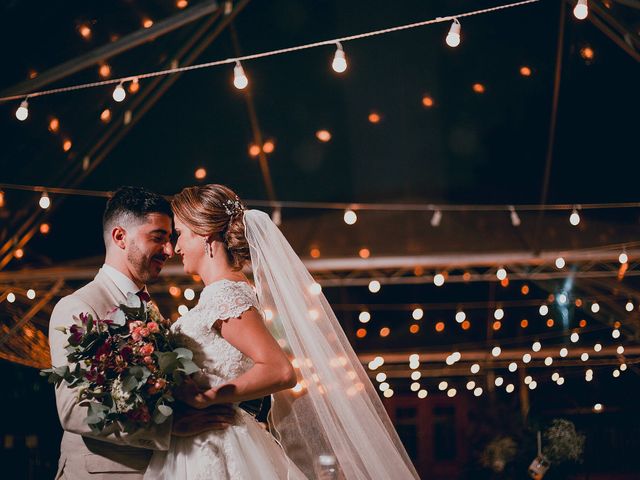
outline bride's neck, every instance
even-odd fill
[[[207,286],[215,282],[223,279],[236,280],[243,280],[245,277],[242,271],[234,271],[231,267],[226,259],[221,259],[219,260],[215,258],[205,263],[202,268],[199,274],[205,286]]]

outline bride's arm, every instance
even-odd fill
[[[262,318],[256,310],[252,308],[247,310],[238,318],[233,318],[220,322],[220,333],[229,343],[253,361],[253,367],[243,374],[225,384],[214,387],[202,392],[188,387],[177,393],[178,397],[191,406],[197,408],[205,408],[213,404],[226,403],[235,403],[268,395],[281,390],[292,388],[296,383],[296,374],[288,358],[266,327]]]

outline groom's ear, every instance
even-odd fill
[[[116,245],[121,249],[124,249],[126,245],[125,238],[126,240],[126,230],[119,226],[117,226],[112,229],[111,236],[114,243]]]

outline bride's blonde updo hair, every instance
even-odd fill
[[[171,204],[174,215],[195,233],[207,237],[212,236],[224,244],[230,264],[234,270],[241,270],[246,263],[250,261],[250,250],[245,235],[245,227],[243,219],[244,206],[236,193],[226,186],[217,184],[187,187],[173,197]]]

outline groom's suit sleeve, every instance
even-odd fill
[[[78,405],[76,389],[71,389],[64,382],[56,387],[55,392],[58,414],[63,429],[70,432],[108,442],[122,445],[155,450],[168,450],[171,436],[171,419],[147,429],[140,429],[132,433],[125,433],[115,426],[100,433],[93,433],[85,420],[88,408]],[[66,347],[68,336],[59,331],[55,327],[68,327],[72,322],[73,316],[85,312],[98,317],[91,307],[81,300],[71,295],[60,300],[53,310],[49,328],[49,337],[52,365],[57,366],[68,365]]]

